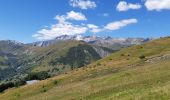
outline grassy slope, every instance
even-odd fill
[[[59,76],[45,80],[33,85],[27,85],[22,87],[10,89],[1,94],[0,93],[0,98],[3,98],[5,100],[47,100],[45,99],[52,100],[73,100],[77,99],[94,100],[112,99],[121,100],[123,99],[128,100],[135,99],[148,100],[156,100],[154,99],[163,100],[169,100],[170,98],[169,94],[170,94],[170,52],[170,38],[162,38],[164,39],[157,40],[147,43],[143,45],[130,47],[113,54],[110,56],[90,65],[86,68],[81,68]],[[142,55],[146,56],[145,60],[138,58]]]

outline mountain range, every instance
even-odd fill
[[[170,69],[169,65],[170,59],[170,44],[169,46],[170,38],[168,37],[154,40],[139,45],[135,45],[130,47],[124,48],[105,57],[99,60],[95,61],[90,64],[86,65],[83,67],[74,69],[59,75],[38,82],[30,85],[26,85],[10,89],[7,90],[0,94],[0,98],[7,100],[43,100],[41,99],[54,100],[58,99],[61,100],[131,100],[135,99],[136,100],[169,100],[170,87],[169,82],[170,82],[169,73]],[[52,49],[41,50],[41,46],[40,49],[36,49],[39,53],[35,55],[42,54],[40,51],[44,53],[50,50],[54,50]],[[81,42],[75,41],[70,42],[65,42],[66,44],[74,42],[74,44]],[[44,69],[46,66],[39,66],[39,69]],[[52,58],[58,54],[52,53]],[[70,57],[64,56],[64,59],[68,59]],[[80,45],[88,45],[84,42]],[[7,86],[4,83],[1,87]],[[38,59],[40,57],[34,56]],[[55,47],[53,44],[51,47]],[[51,56],[47,56],[48,59]],[[60,62],[65,60],[59,60]],[[45,75],[44,73],[40,76]],[[45,62],[42,63],[45,64]]]
[[[64,35],[60,36],[55,38],[56,39],[44,41],[40,41],[32,43],[30,43],[30,45],[35,46],[45,47],[50,45],[53,44],[54,44],[60,41],[70,40],[74,40],[83,41],[87,43],[96,45],[109,48],[114,50],[118,50],[123,47],[131,46],[132,45],[141,44],[148,41],[153,40],[150,38],[113,38],[108,36],[108,37],[91,36],[86,36],[76,35]]]
[[[24,84],[26,80],[31,80],[35,79],[40,80],[57,75],[64,73],[66,73],[72,70],[79,68],[84,67],[113,53],[119,51],[120,49],[134,45],[139,45],[151,40],[151,39],[136,38],[118,39],[114,39],[110,37],[102,38],[103,37],[87,36],[84,37],[80,36],[71,36],[63,35],[52,40],[42,41],[26,44],[15,41],[10,40],[6,40],[0,41],[0,83],[2,84],[11,82],[15,85],[17,85]]]

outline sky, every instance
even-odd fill
[[[157,37],[170,36],[170,0],[0,0],[0,40],[7,40],[5,39],[15,40],[26,43],[29,43],[34,41],[47,40],[52,39],[58,36],[65,35],[89,35],[106,36],[110,36],[116,38],[141,37],[145,38],[150,37],[154,38]]]

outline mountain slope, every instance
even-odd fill
[[[95,61],[101,59],[101,57],[97,51],[93,48],[93,45],[90,45],[86,43],[79,41],[74,41],[70,40],[72,41],[66,41],[60,42],[54,45],[53,45],[46,47],[48,48],[44,47],[40,50],[39,50],[36,51],[40,53],[37,53],[35,56],[33,60],[37,62],[35,63],[40,63],[36,69],[33,70],[35,71],[42,70],[44,65],[44,69],[47,70],[51,65],[51,68],[56,67],[60,67],[60,69],[62,69],[66,67],[67,69],[71,67],[71,69],[74,69],[74,67],[83,67],[83,66]],[[113,50],[104,50],[103,48],[99,47],[100,48],[106,52],[110,53],[109,54],[113,52]],[[38,51],[42,51],[40,52]],[[106,54],[105,56],[107,56]],[[42,62],[39,62],[40,61]],[[64,66],[65,65],[67,66]]]
[[[30,58],[37,63],[39,63],[41,64],[37,66],[43,67],[41,66],[57,66],[62,64],[63,65],[68,65],[74,67],[83,67],[83,66],[88,64],[92,62],[102,58],[103,57],[99,55],[102,53],[96,51],[94,48],[95,46],[91,45],[81,41],[67,40],[69,41],[65,41],[59,42],[55,44],[51,45],[47,47],[40,47],[34,51],[35,53],[33,58]],[[97,50],[102,50],[109,54],[115,51],[109,49],[97,46],[98,48]],[[105,56],[107,56],[107,54],[102,54]],[[75,64],[77,63],[82,63],[80,64]],[[70,62],[67,62],[68,61]]]
[[[74,69],[80,67],[82,67],[95,61],[100,59],[115,51],[103,47],[95,46],[94,46],[81,41],[67,40],[69,41],[61,41],[49,46],[45,47],[32,46],[24,44],[19,44],[15,42],[11,41],[0,41],[0,80],[1,78],[0,83],[4,81],[7,82],[14,81],[22,81],[30,79],[34,76],[28,76],[33,74],[36,79],[44,79],[50,76],[51,76],[63,73]],[[96,48],[98,49],[93,49]],[[103,52],[98,52],[101,51]],[[29,77],[28,79],[26,78]]]
[[[133,47],[126,48],[92,64],[89,65],[85,68],[81,68],[49,79],[30,85],[22,86],[24,87],[10,89],[0,94],[0,98],[4,98],[6,100],[43,100],[41,99],[54,100],[58,99],[61,100],[70,100],[68,99],[79,100],[81,99],[86,100],[105,100],[103,99],[110,100],[110,99],[117,100],[127,100],[136,99],[141,100],[145,99],[153,100],[157,99],[162,100],[169,100],[170,98],[169,94],[170,94],[170,52],[170,38],[163,38],[157,40],[146,43],[142,45],[133,46]]]
[[[0,41],[0,74],[1,72],[0,77],[0,79],[4,79],[4,78],[13,76],[16,72],[15,69],[17,65],[17,61],[21,59],[27,55],[30,55],[26,52],[25,51],[30,47],[28,46],[27,46],[21,43],[15,41],[7,40],[5,41]]]

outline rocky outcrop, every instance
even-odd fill
[[[99,54],[101,58],[103,58],[109,55],[114,52],[116,51],[103,47],[95,46],[93,46],[93,49]]]

